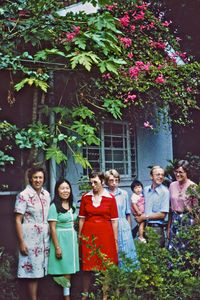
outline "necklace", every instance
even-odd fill
[[[185,189],[187,182],[188,181],[184,182],[185,183],[181,184],[178,182],[177,188],[179,193],[179,197],[181,197],[183,192]]]

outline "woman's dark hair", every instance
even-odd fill
[[[131,190],[134,191],[134,188],[137,186],[141,186],[143,189],[143,185],[139,180],[135,179],[132,183],[131,186]]]
[[[67,183],[69,185],[70,189],[70,195],[68,199],[69,205],[69,209],[72,208],[74,214],[75,210],[75,207],[73,205],[73,197],[71,185],[69,181],[63,178],[60,178],[56,183],[54,191],[54,196],[53,203],[55,204],[57,212],[65,213],[66,211],[67,210],[62,207],[62,200],[59,195],[58,190],[59,186],[63,183]]]
[[[188,161],[186,160],[181,160],[177,162],[176,162],[174,166],[174,168],[175,170],[181,167],[182,167],[185,172],[186,172],[187,176],[188,176],[190,170],[190,166]]]
[[[92,178],[99,177],[99,178],[101,181],[101,183],[104,179],[104,173],[100,171],[95,171],[93,170],[89,175],[89,179]]]
[[[32,177],[35,173],[40,172],[42,172],[44,175],[44,183],[46,179],[46,172],[44,168],[40,166],[35,166],[28,170],[28,175],[29,183],[32,184]]]

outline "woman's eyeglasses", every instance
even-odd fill
[[[174,174],[177,175],[179,174],[182,175],[186,172],[183,171],[174,171]]]

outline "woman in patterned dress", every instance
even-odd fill
[[[111,169],[105,173],[105,182],[108,187],[108,191],[112,194],[113,194],[116,200],[118,211],[119,218],[118,231],[118,251],[119,267],[123,268],[123,262],[121,257],[120,259],[120,255],[123,253],[129,258],[136,262],[137,261],[136,248],[133,239],[131,229],[131,219],[130,212],[131,214],[130,203],[128,197],[128,193],[124,190],[120,189],[118,186],[120,182],[120,174],[115,169]]]
[[[87,294],[89,289],[92,273],[91,271],[96,271],[106,269],[101,255],[94,254],[93,246],[97,248],[107,261],[108,258],[113,263],[117,264],[118,262],[117,252],[118,246],[118,215],[115,197],[108,192],[103,186],[104,182],[104,173],[92,171],[89,177],[92,190],[82,196],[79,214],[79,234],[81,243],[80,244],[80,253],[82,261],[83,279],[83,293],[82,300],[87,298]],[[103,299],[107,299],[105,293]]]
[[[39,167],[34,167],[29,170],[28,177],[30,183],[17,197],[15,205],[15,223],[16,231],[19,243],[19,247],[18,278],[28,278],[27,284],[31,300],[37,300],[38,279],[44,277],[47,273],[49,246],[49,228],[47,220],[48,213],[50,202],[50,194],[42,188],[45,180],[45,172],[43,168]]]
[[[185,249],[187,245],[187,240],[182,238],[181,233],[187,230],[188,226],[194,225],[194,217],[190,212],[195,202],[194,200],[192,204],[186,193],[189,186],[195,184],[195,183],[188,178],[189,166],[189,162],[185,160],[181,160],[176,163],[174,173],[177,181],[172,182],[169,187],[170,195],[170,204],[171,204],[168,224],[167,235],[169,239],[168,248],[169,251]]]
[[[62,275],[66,277],[66,285],[63,289],[64,299],[69,300],[70,298],[70,279],[71,275],[79,271],[79,262],[78,247],[77,234],[74,228],[74,221],[77,219],[76,208],[73,202],[73,198],[71,186],[69,182],[65,179],[60,179],[55,186],[55,193],[54,200],[50,207],[49,212],[48,219],[50,226],[51,236],[48,274],[55,275]]]

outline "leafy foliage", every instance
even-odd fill
[[[5,252],[3,247],[0,247],[0,290],[1,288],[0,298],[1,300],[8,299],[13,300],[17,300],[19,299],[18,286],[16,283],[14,273],[15,268],[14,257],[13,257]]]
[[[147,234],[148,238],[148,243],[146,244],[140,242],[136,242],[139,265],[135,262],[130,260],[122,254],[124,267],[121,269],[117,266],[113,264],[107,264],[107,270],[97,274],[96,282],[96,286],[90,295],[92,299],[102,299],[102,290],[99,288],[106,282],[107,288],[106,292],[108,297],[111,299],[122,299],[126,300],[131,299],[146,299],[144,300],[153,299],[157,300],[160,299],[185,299],[198,299],[199,287],[200,281],[199,277],[200,265],[198,252],[200,240],[197,237],[200,229],[198,224],[188,229],[184,234],[187,238],[189,247],[184,251],[171,254],[166,248],[159,248],[157,240],[158,236],[152,228],[148,228]],[[173,267],[170,267],[169,262],[173,262]]]
[[[62,105],[62,101],[58,101],[54,107],[49,107],[48,103],[40,110],[48,115],[53,113],[56,117],[55,136],[53,137],[50,127],[44,135],[38,136],[38,131],[30,125],[28,131],[22,130],[16,136],[17,145],[21,148],[39,147],[47,152],[47,158],[55,157],[58,163],[66,159],[60,148],[61,139],[72,150],[74,158],[83,165],[89,164],[80,154],[80,147],[84,145],[99,144],[97,122],[98,118],[122,118],[123,114],[127,118],[136,122],[142,119],[144,126],[152,128],[163,122],[168,126],[168,120],[184,125],[190,121],[190,109],[199,109],[199,96],[200,72],[199,64],[180,51],[178,40],[171,34],[169,29],[170,23],[155,14],[153,4],[136,0],[117,1],[113,3],[105,0],[98,1],[94,0],[88,1],[95,5],[100,3],[101,8],[97,13],[88,15],[83,12],[75,14],[68,12],[64,15],[60,12],[64,7],[62,1],[25,1],[19,0],[14,2],[5,0],[0,11],[1,16],[0,25],[2,29],[0,33],[1,42],[0,49],[0,69],[12,70],[17,79],[15,86],[16,91],[21,91],[24,86],[35,86],[47,93],[51,86],[49,71],[64,72],[67,78],[74,76],[74,88],[68,105]],[[53,141],[55,147],[49,145]]]

